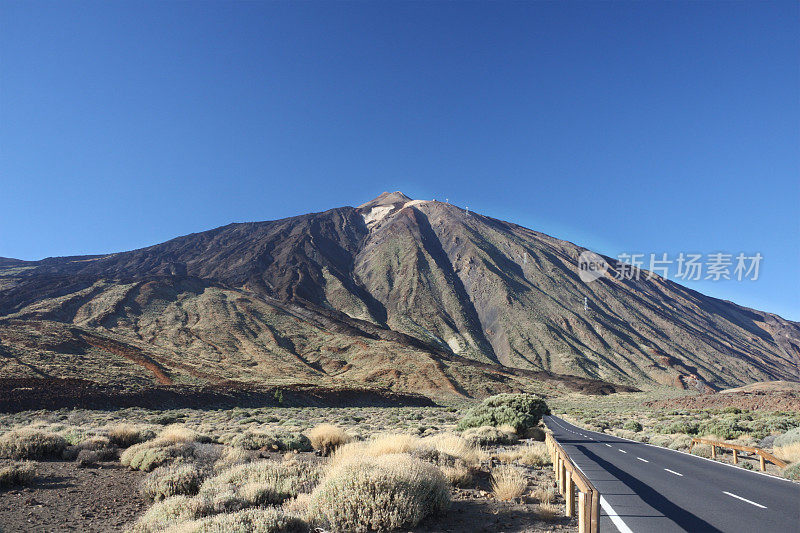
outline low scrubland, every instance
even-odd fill
[[[387,531],[414,528],[426,520],[444,516],[461,500],[494,502],[498,505],[528,505],[532,511],[526,521],[547,523],[564,518],[557,506],[544,438],[540,420],[547,407],[538,397],[523,394],[498,396],[476,405],[462,407],[329,409],[319,408],[267,408],[212,410],[43,411],[0,415],[0,454],[8,464],[0,463],[0,486],[30,483],[37,469],[32,460],[72,460],[82,467],[110,461],[128,469],[142,471],[137,493],[151,505],[129,528],[133,532],[234,531]]]

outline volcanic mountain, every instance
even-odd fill
[[[343,207],[274,221],[232,224],[137,250],[107,255],[51,258],[32,262],[0,258],[0,369],[4,377],[77,378],[111,384],[306,384],[373,387],[435,395],[478,396],[504,390],[525,390],[533,387],[606,391],[660,386],[722,388],[769,380],[800,381],[800,323],[706,296],[663,278],[615,279],[620,264],[607,257],[610,268],[602,278],[587,284],[578,277],[577,260],[584,248],[525,228],[436,201],[413,200],[399,192],[386,193],[358,207]]]

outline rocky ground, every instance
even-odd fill
[[[0,493],[0,530],[7,532],[58,532],[67,531],[90,532],[121,531],[150,505],[138,493],[137,486],[144,473],[127,469],[116,462],[99,463],[94,468],[79,468],[75,462],[39,462],[37,478],[31,486],[7,490]]]

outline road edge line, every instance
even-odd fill
[[[606,499],[601,495],[599,500],[600,506],[606,510],[606,514],[621,533],[633,533],[633,532],[616,512],[610,505]]]

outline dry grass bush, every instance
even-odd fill
[[[541,504],[550,504],[554,502],[556,498],[556,494],[554,489],[546,487],[538,487],[532,492],[532,496]]]
[[[150,439],[155,436],[154,432],[148,429],[128,423],[121,423],[110,427],[108,430],[108,437],[112,444],[122,448],[126,448],[133,445]]]
[[[74,456],[80,466],[87,466],[97,462],[115,460],[117,456],[117,448],[112,443],[108,437],[95,435],[83,440],[77,445],[62,453],[62,458],[67,459]]]
[[[188,522],[178,523],[166,529],[164,533],[304,533],[308,531],[308,526],[303,519],[280,508],[273,507],[262,509],[248,509],[232,513],[216,515]]]
[[[707,458],[711,458],[711,447],[704,445],[694,445],[691,450],[691,454],[701,457]]]
[[[199,435],[193,430],[181,424],[173,424],[163,429],[158,435],[157,439],[161,441],[173,444],[182,443],[186,443],[198,441]]]
[[[206,516],[222,512],[239,510],[240,507],[228,504],[233,500],[233,494],[228,497],[220,495],[213,499],[209,497],[204,498],[181,495],[168,498],[151,506],[137,521],[132,530],[135,533],[153,533],[162,531],[176,523],[194,520]]]
[[[445,477],[452,486],[457,487],[465,487],[471,484],[473,480],[472,474],[469,468],[462,464],[452,466],[441,466],[440,469]]]
[[[109,449],[113,449],[114,446],[109,437],[96,435],[86,438],[77,445],[79,449],[97,451]]]
[[[506,463],[518,462],[529,466],[542,467],[551,464],[550,456],[545,443],[536,443],[528,444],[517,448],[498,453],[494,456],[501,462]]]
[[[216,472],[220,472],[236,465],[248,463],[254,460],[253,456],[245,450],[241,448],[225,447],[220,454],[219,458],[215,463],[213,467]]]
[[[457,435],[451,434],[443,434],[422,438],[406,434],[384,434],[369,440],[348,443],[338,448],[331,456],[329,463],[332,467],[352,458],[365,457],[378,457],[382,455],[401,453],[408,453],[417,458],[442,466],[456,466],[460,464],[465,466],[472,467],[479,464],[485,456],[476,445]]]
[[[367,442],[370,452],[374,456],[402,453],[408,453],[419,447],[421,442],[421,438],[408,434],[397,433],[393,434],[387,434],[379,435]]]
[[[224,490],[219,490],[212,494],[203,494],[195,496],[180,495],[171,497],[156,503],[143,515],[139,519],[133,529],[133,533],[151,533],[160,532],[178,523],[196,520],[205,517],[219,514],[236,512],[251,506],[235,492],[233,486]]]
[[[711,458],[711,446],[699,444],[695,444],[691,450],[691,454],[706,458]],[[706,434],[700,438],[716,441],[723,441],[725,440],[718,435],[712,434]]]
[[[282,508],[288,512],[300,516],[306,516],[310,499],[310,494],[304,493],[300,493],[296,497],[286,501],[282,504]]]
[[[60,435],[29,428],[24,428],[11,431],[0,437],[0,456],[18,460],[31,459],[59,458],[67,446],[67,441]]]
[[[278,504],[303,492],[309,492],[318,482],[321,475],[321,468],[308,462],[298,460],[278,462],[269,460],[263,460],[234,466],[209,479],[205,480],[199,491],[200,495],[211,494],[230,489],[237,491],[237,495],[248,501],[247,494],[240,492],[242,487],[248,486],[249,494],[255,495],[258,489],[258,504]],[[258,484],[262,487],[257,489],[253,484]]]
[[[503,425],[499,427],[484,426],[466,429],[462,434],[463,438],[477,445],[481,446],[502,444],[512,444],[518,442],[518,436],[511,425]]]
[[[800,441],[796,441],[780,446],[775,446],[773,449],[774,454],[779,458],[791,463],[800,463]]]
[[[691,447],[692,437],[688,435],[682,434],[672,436],[674,437],[667,447],[674,450],[687,450]]]
[[[24,461],[4,465],[0,465],[0,488],[15,486],[27,485],[31,483],[36,476],[36,470],[37,464],[34,462]]]
[[[559,506],[553,503],[540,503],[536,512],[536,515],[541,519],[547,521],[553,520],[561,515],[561,510]]]
[[[154,440],[134,445],[125,450],[120,457],[121,464],[135,470],[140,470],[148,472],[158,467],[175,461],[180,458],[185,459],[194,457],[195,453],[195,447],[193,443],[181,442],[173,444],[168,441],[164,441],[159,438]]]
[[[432,446],[438,453],[459,459],[470,466],[476,466],[485,458],[485,454],[476,445],[457,435],[450,433],[446,433],[424,438],[422,444]]]
[[[666,435],[659,434],[655,435],[649,436],[647,442],[656,446],[665,447],[670,447],[674,439],[672,435]]]
[[[154,501],[160,501],[172,496],[181,495],[193,495],[198,492],[203,479],[203,474],[196,464],[189,463],[180,463],[157,468],[148,474],[142,481],[140,485],[140,491],[144,497]]]
[[[307,512],[313,522],[331,530],[354,532],[381,531],[413,527],[428,515],[444,511],[450,504],[449,488],[443,474],[434,466],[413,458],[406,454],[389,454],[376,457],[353,457],[334,466],[311,495]]]
[[[510,500],[522,496],[527,488],[528,483],[526,477],[519,469],[506,465],[502,465],[492,470],[491,481],[493,493],[498,500]]]
[[[325,456],[330,455],[336,448],[347,443],[351,440],[350,436],[342,429],[334,425],[325,423],[316,426],[308,431],[307,435],[313,448],[320,451]]]

